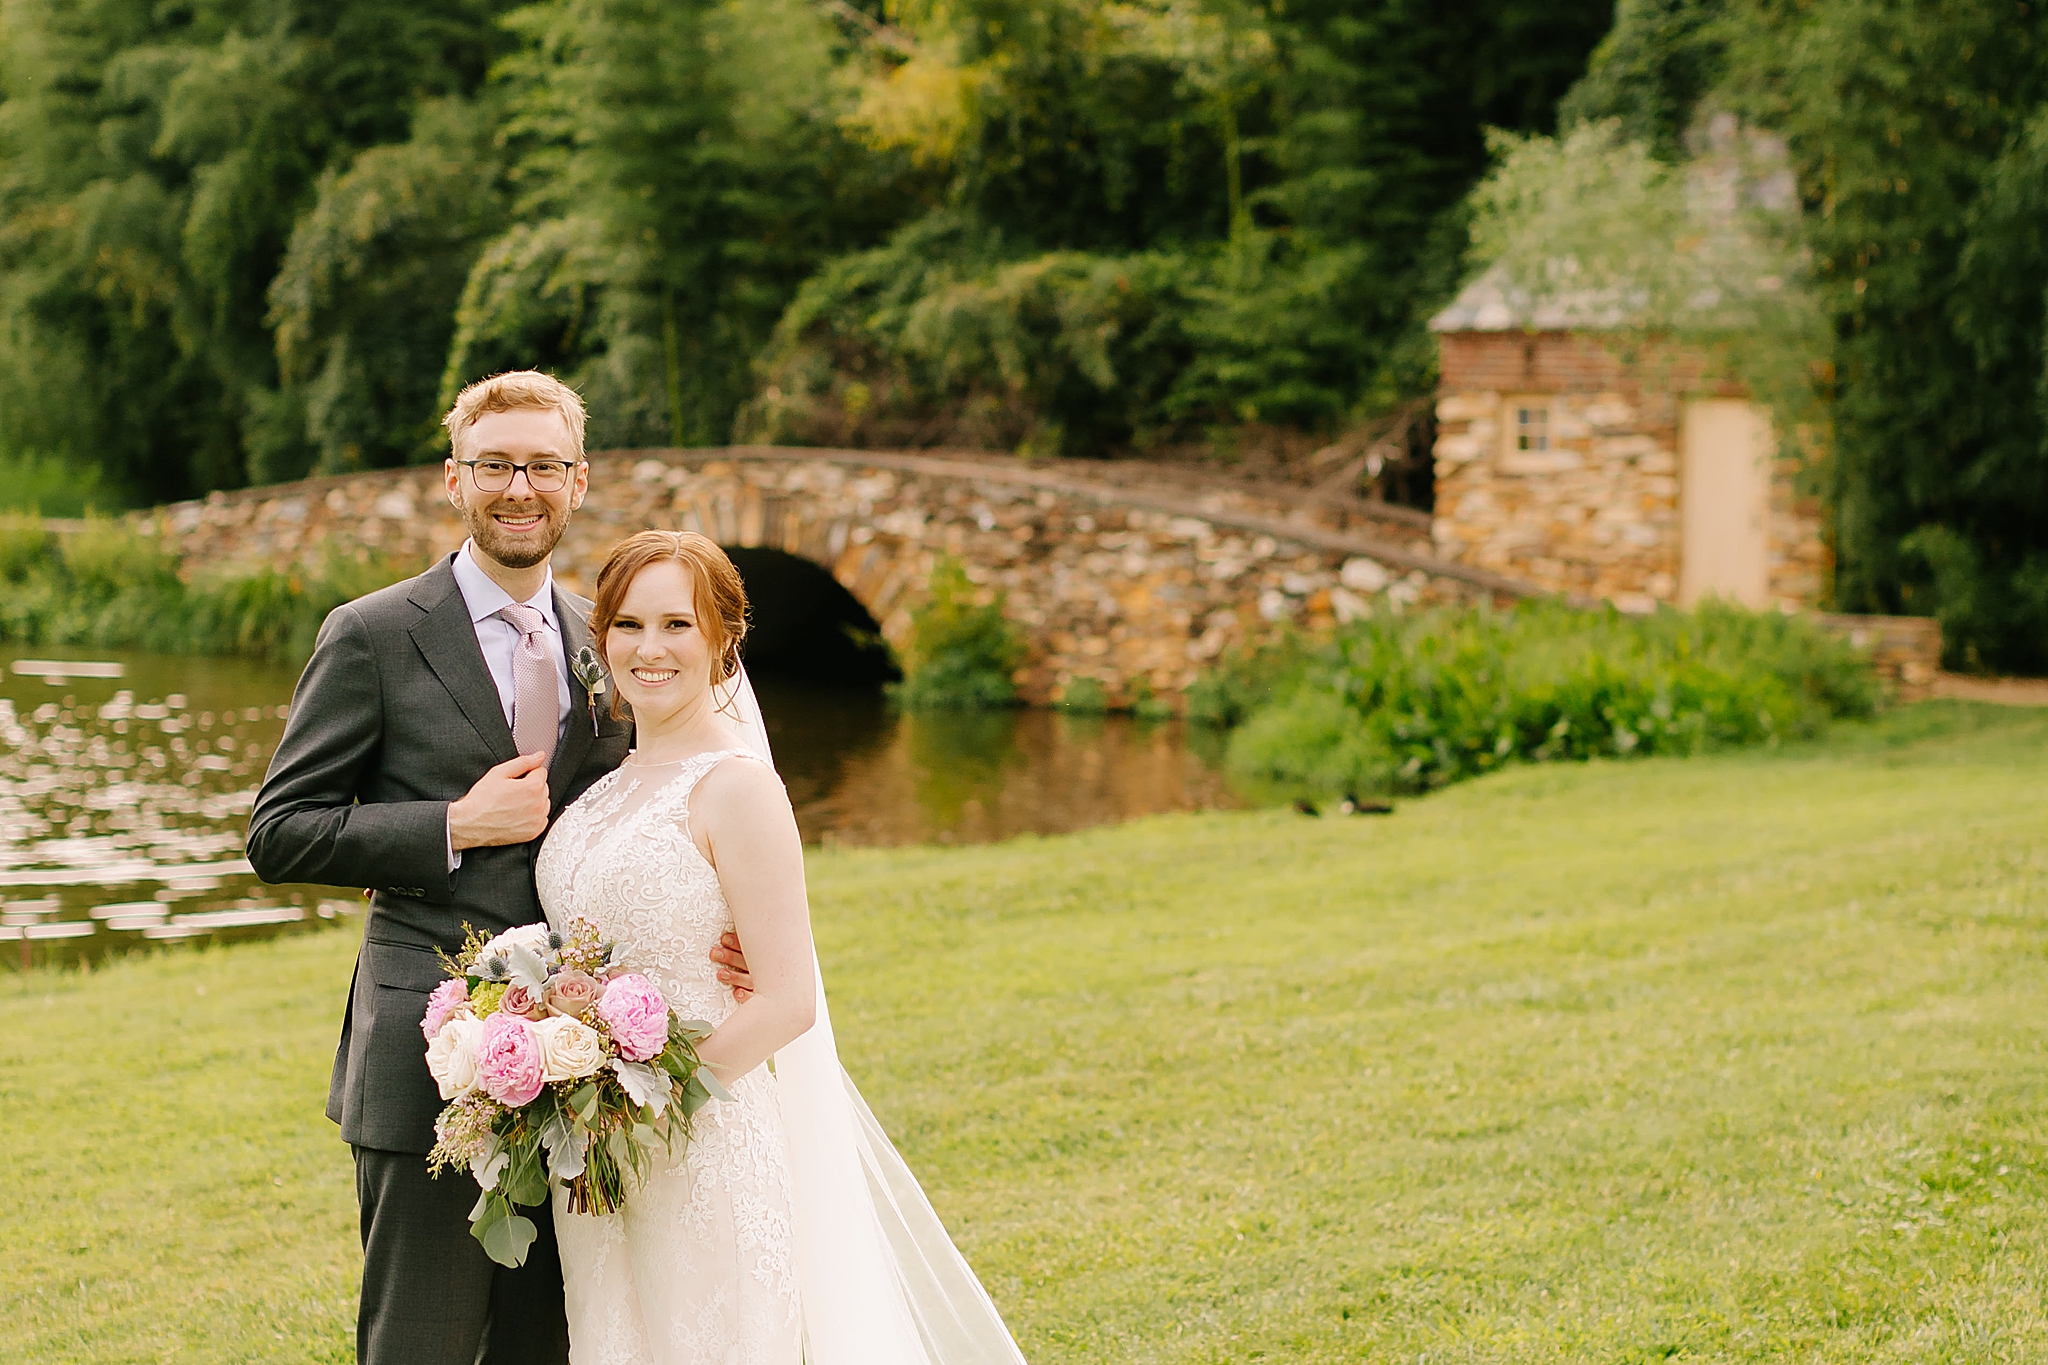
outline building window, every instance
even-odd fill
[[[1518,452],[1544,452],[1550,449],[1550,413],[1547,406],[1523,402],[1513,405],[1512,448]]]

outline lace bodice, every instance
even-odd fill
[[[562,929],[573,916],[591,920],[605,936],[627,943],[631,967],[648,975],[683,1016],[718,1024],[735,1007],[731,992],[717,980],[708,951],[734,923],[716,874],[688,832],[689,798],[700,780],[726,758],[761,761],[748,750],[722,750],[699,755],[675,765],[637,766],[630,761],[600,780],[563,814],[545,841],[535,870],[539,897],[551,925]]]
[[[789,1164],[774,1077],[764,1067],[728,1083],[733,1100],[709,1103],[696,1117],[694,1138],[669,1167],[654,1172],[617,1215],[594,1217],[569,1213],[558,1194],[554,1204],[574,1365],[798,1365],[801,1319],[793,1260]],[[627,946],[626,965],[648,976],[682,1015],[718,1025],[737,1007],[707,954],[734,921],[716,874],[688,833],[689,798],[701,779],[726,758],[761,761],[747,749],[706,753],[672,766],[623,766],[591,787],[557,822],[540,851],[535,880],[550,924],[560,928],[579,915]]]

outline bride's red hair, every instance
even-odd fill
[[[714,654],[712,683],[726,682],[740,670],[740,648],[749,627],[749,606],[742,577],[721,547],[707,536],[691,531],[644,530],[629,537],[615,546],[599,574],[589,626],[601,658],[605,653],[605,637],[633,580],[649,565],[663,561],[679,562],[689,571],[696,587],[696,620]],[[614,712],[620,703],[614,690]]]

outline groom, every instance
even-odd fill
[[[567,663],[589,644],[588,602],[554,587],[549,558],[588,489],[583,404],[570,388],[536,371],[501,374],[466,388],[444,420],[452,444],[444,482],[472,538],[423,574],[340,607],[326,619],[250,819],[248,858],[263,880],[374,888],[336,1058],[326,1112],[353,1148],[365,1263],[357,1332],[359,1361],[372,1365],[558,1365],[569,1355],[559,1255],[548,1207],[529,1212],[539,1232],[522,1268],[498,1267],[469,1235],[468,1215],[478,1193],[465,1171],[430,1178],[426,1165],[442,1100],[426,1068],[420,1024],[428,992],[445,977],[436,953],[458,951],[467,924],[487,934],[542,919],[532,872],[542,836],[560,811],[625,757],[632,729],[600,702],[594,727],[586,693]],[[715,951],[722,978],[744,992],[749,979],[731,936]]]

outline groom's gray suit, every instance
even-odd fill
[[[247,856],[265,881],[318,883],[374,889],[333,1071],[327,1111],[355,1150],[366,1264],[358,1356],[377,1365],[561,1362],[568,1356],[559,1262],[547,1209],[529,1211],[542,1232],[521,1270],[498,1268],[468,1235],[467,1215],[477,1193],[465,1172],[429,1179],[424,1163],[442,1101],[425,1065],[421,1021],[427,993],[445,976],[434,953],[459,949],[466,924],[488,933],[542,918],[532,874],[540,843],[466,849],[458,869],[450,870],[446,811],[492,767],[518,754],[449,557],[426,573],[343,606],[329,616],[294,696],[285,731],[252,811]],[[594,736],[583,691],[572,675],[570,715],[548,774],[552,816],[623,760],[631,729],[600,704]],[[588,643],[588,602],[555,589],[554,604],[568,658]]]

